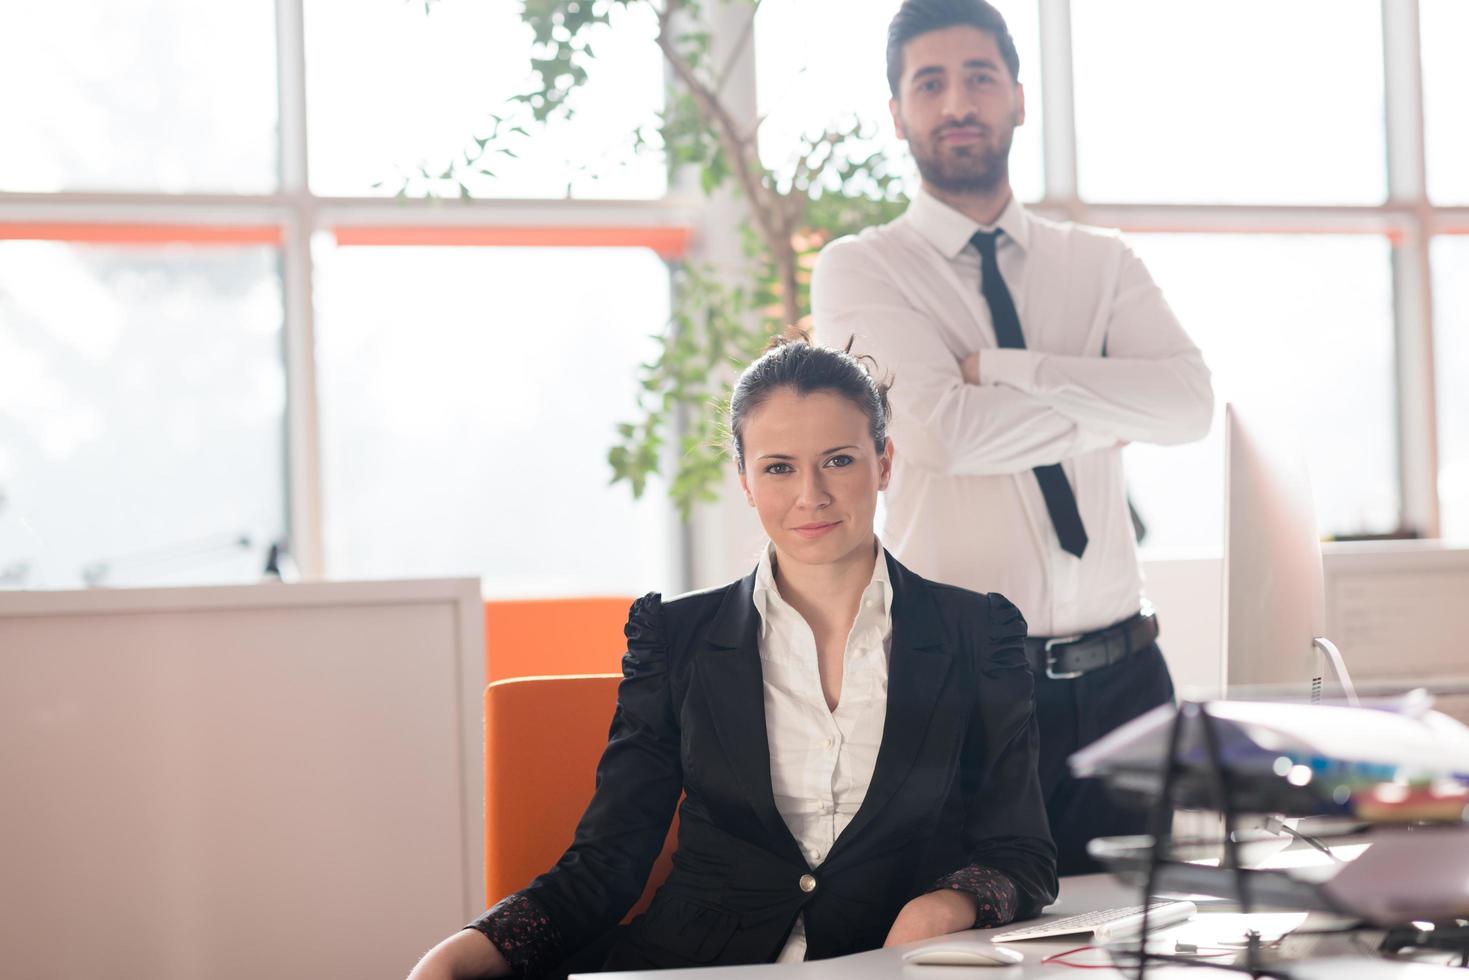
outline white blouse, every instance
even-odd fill
[[[776,806],[813,870],[820,865],[861,806],[871,781],[885,723],[890,644],[892,590],[883,549],[878,545],[871,582],[865,589],[845,648],[842,684],[836,711],[829,710],[821,687],[814,634],[804,618],[781,597],[774,578],[773,545],[766,548],[757,569],[753,601],[762,622],[759,640],[773,794]],[[807,949],[803,919],[799,918],[777,962],[803,961]]]

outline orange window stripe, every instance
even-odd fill
[[[275,225],[236,225],[228,226],[136,223],[0,222],[0,239],[17,239],[126,244],[148,244],[181,243],[204,245],[238,245],[245,244],[280,245],[283,237],[282,229]]]
[[[332,229],[339,245],[414,246],[581,247],[646,247],[666,259],[678,258],[687,251],[691,236],[690,228],[674,226],[545,226],[505,227],[351,226]]]
[[[1314,228],[1288,225],[1272,226],[1212,227],[1197,225],[1186,227],[1159,225],[1128,224],[1120,227],[1124,233],[1148,234],[1211,235],[1270,235],[1287,236],[1306,235],[1321,236],[1362,235],[1386,238],[1393,246],[1402,245],[1406,235],[1400,229],[1330,227],[1322,226]]]

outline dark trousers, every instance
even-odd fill
[[[1068,680],[1055,680],[1037,674],[1035,692],[1040,738],[1039,772],[1051,831],[1058,849],[1058,875],[1085,874],[1103,870],[1086,852],[1087,841],[1097,837],[1146,833],[1147,811],[1117,804],[1098,780],[1073,778],[1067,767],[1068,756],[1126,722],[1173,698],[1173,683],[1158,646],[1154,645],[1117,663]]]

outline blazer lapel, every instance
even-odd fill
[[[893,629],[889,667],[887,707],[882,740],[868,792],[852,822],[845,828],[833,850],[844,849],[843,843],[858,837],[888,803],[912,771],[913,762],[925,738],[934,709],[948,675],[952,660],[939,619],[939,611],[924,582],[887,555],[887,561],[893,589],[892,615]]]
[[[708,647],[700,657],[696,671],[719,741],[750,803],[770,837],[774,849],[798,863],[805,863],[799,847],[776,807],[773,796],[764,702],[764,690],[759,651],[759,617],[753,602],[754,572],[729,588],[709,630]]]

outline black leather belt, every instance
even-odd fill
[[[1141,612],[1114,625],[1089,633],[1050,638],[1028,637],[1026,641],[1027,656],[1034,673],[1055,680],[1073,679],[1091,671],[1114,664],[1151,646],[1160,634],[1157,618],[1151,607],[1145,607]]]

